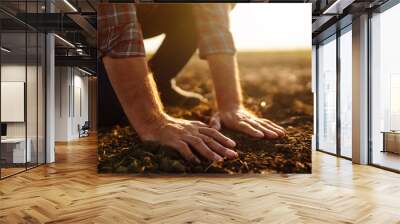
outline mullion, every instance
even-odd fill
[[[315,73],[315,81],[316,89],[315,87],[316,95],[316,101],[315,99],[316,105],[314,105],[316,108],[315,120],[316,124],[315,126],[316,130],[315,132],[316,134],[316,150],[320,149],[319,148],[319,127],[318,129],[319,123],[319,83],[319,44],[317,44],[315,48],[315,66],[316,64]]]
[[[367,92],[368,94],[367,98],[368,106],[367,105],[368,109],[367,115],[368,123],[367,127],[368,131],[368,146],[367,144],[368,152],[368,164],[372,164],[373,166],[373,157],[372,136],[372,82],[371,84],[372,76],[372,65],[371,61],[372,51],[372,33],[371,24],[372,16],[372,12],[368,12],[368,29],[367,33],[368,45],[367,43],[368,49],[367,57],[368,71],[367,78],[368,88]]]
[[[341,157],[341,106],[340,108],[341,98],[340,86],[341,82],[341,64],[340,55],[340,40],[341,34],[340,30],[337,30],[336,35],[336,152],[337,156]]]
[[[44,105],[44,137],[43,135],[44,141],[44,164],[47,163],[47,148],[48,144],[47,139],[47,124],[48,126],[47,117],[47,85],[48,87],[47,80],[47,74],[48,76],[47,69],[47,50],[48,38],[49,34],[46,30],[44,33],[44,69],[42,69],[42,71],[44,70],[44,101],[43,99]],[[45,3],[45,13],[48,13],[48,7],[50,3],[46,0],[45,0],[44,5]],[[43,73],[42,76],[43,78]]]
[[[0,50],[0,125],[2,124],[1,119],[1,108],[2,110],[1,105],[1,83],[2,75],[1,71],[2,63],[1,64],[2,60],[2,53]],[[2,178],[2,167],[1,158],[2,158],[1,156],[2,148],[0,143],[0,181]],[[0,48],[2,45],[2,39],[1,24],[3,23],[0,23]]]
[[[38,138],[39,132],[39,78],[38,80],[39,72],[38,68],[39,64],[39,34],[40,33],[36,32],[36,166],[38,166],[39,162],[39,136]],[[39,9],[38,7],[39,3],[38,0],[36,2],[36,11],[37,15],[39,13]]]
[[[28,142],[27,141],[27,134],[28,130],[27,125],[28,125],[27,118],[27,85],[28,77],[27,79],[28,67],[28,27],[26,23],[25,28],[25,87],[25,91],[24,96],[25,94],[24,107],[25,107],[24,110],[25,130],[25,170],[28,170],[27,163],[28,156],[27,153]],[[27,0],[25,2],[25,21],[27,21]]]

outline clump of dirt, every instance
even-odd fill
[[[239,154],[239,158],[218,163],[203,161],[199,165],[188,163],[175,151],[171,148],[150,142],[142,142],[134,130],[129,126],[124,127],[118,126],[100,129],[98,136],[98,153],[99,161],[98,172],[131,173],[226,173],[230,174],[251,173],[311,173],[311,141],[313,125],[313,99],[310,87],[311,80],[309,58],[308,52],[285,53],[257,54],[239,55],[239,65],[242,69],[241,74],[245,97],[244,105],[259,116],[268,118],[287,129],[287,136],[283,138],[274,140],[264,139],[257,139],[223,128],[222,133],[237,142],[235,149]],[[183,71],[183,76],[178,79],[178,84],[185,89],[195,91],[212,98],[210,78],[204,75],[206,71],[199,60],[193,60]],[[207,123],[213,112],[212,106],[203,104],[189,110],[180,108],[167,108],[167,113],[176,117],[202,121]]]

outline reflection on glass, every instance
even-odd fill
[[[400,84],[400,64],[398,59],[398,55],[400,51],[400,42],[399,44],[400,34],[398,31],[398,21],[400,21],[400,5],[397,5],[382,13],[374,15],[371,20],[372,30],[372,63],[372,78],[371,82],[372,94],[371,104],[372,134],[372,163],[393,169],[400,170],[400,112],[399,108]]]
[[[45,35],[39,32],[38,36],[39,40],[38,41],[38,74],[37,81],[38,85],[37,87],[38,93],[38,97],[37,99],[38,103],[37,108],[38,106],[37,116],[38,114],[38,131],[37,140],[38,154],[37,161],[39,165],[45,163],[45,69],[44,71],[46,53],[45,55]]]
[[[24,170],[27,162],[31,160],[30,142],[26,140],[25,98],[26,84],[26,37],[25,33],[1,33],[1,45],[10,51],[2,51],[1,64],[1,120],[3,127],[3,131],[7,133],[2,133],[1,147],[2,177],[8,176]]]
[[[341,155],[350,158],[352,157],[352,34],[351,30],[341,35],[340,40],[340,70],[341,68],[340,77],[340,107],[341,135],[341,145],[340,149],[341,151]]]
[[[14,20],[7,15],[0,13],[0,17],[8,21],[7,23],[0,23],[0,34],[1,56],[0,60],[1,72],[1,120],[2,124],[1,132],[2,138],[0,150],[0,177],[3,178],[45,162],[45,72],[44,68],[45,62],[45,35],[39,31]],[[19,16],[23,16],[25,12],[32,13],[43,13],[45,9],[45,0],[39,1],[0,1],[0,7],[5,7],[12,12],[19,13]],[[32,19],[38,18],[33,15]]]
[[[391,101],[390,106],[390,130],[400,130],[400,73],[398,74],[391,74],[390,86],[390,97]]]
[[[30,162],[26,165],[29,167],[33,167],[37,165],[37,151],[38,147],[37,142],[37,72],[38,74],[37,65],[38,58],[37,55],[37,34],[34,32],[28,32],[27,35],[27,47],[28,51],[27,60],[28,58],[27,65],[27,109],[27,141],[29,145],[30,143],[31,157]]]
[[[336,42],[335,37],[332,37],[331,40],[324,44],[319,46],[318,51],[318,113],[318,149],[332,153],[336,153]]]

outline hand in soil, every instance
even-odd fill
[[[201,163],[196,154],[199,155],[211,161],[223,161],[223,158],[232,159],[238,157],[237,153],[229,148],[235,147],[236,143],[216,130],[208,127],[207,125],[199,121],[191,121],[182,119],[174,118],[168,116],[163,125],[154,130],[150,135],[142,136],[143,141],[151,141],[160,143],[161,145],[170,146],[179,152],[187,161],[192,162]]]
[[[284,128],[283,128],[269,120],[268,119],[260,118],[253,114],[245,108],[241,108],[230,111],[218,112],[210,119],[210,127],[211,127],[217,130],[221,130],[221,124],[228,128],[232,130],[238,131],[253,137],[260,138],[268,138],[275,139],[286,135]]]

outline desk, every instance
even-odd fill
[[[5,163],[20,163],[31,162],[31,145],[32,143],[30,138],[24,139],[26,138],[4,138],[6,139],[1,139],[1,156],[5,161]],[[25,148],[26,142],[28,143],[25,152]]]
[[[387,132],[382,132],[383,134],[383,152],[390,152],[400,154],[400,131],[385,131]]]

